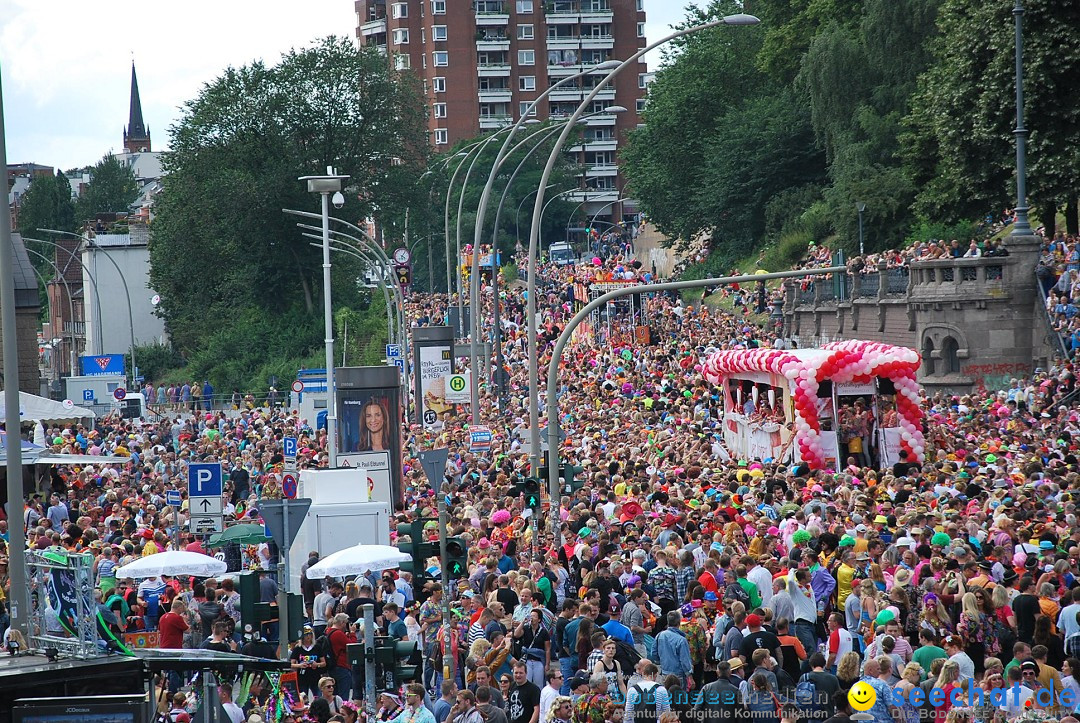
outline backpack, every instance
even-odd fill
[[[749,610],[750,604],[750,598],[748,594],[737,581],[733,581],[725,586],[723,598],[725,605],[732,601],[737,601],[742,602]]]
[[[826,702],[822,700],[818,690],[809,673],[805,673],[799,679],[795,689],[795,703],[803,719],[814,719],[823,718],[825,713],[828,709]]]
[[[630,690],[631,693],[637,693],[636,698],[630,698],[634,702],[633,723],[643,723],[647,721],[654,722],[658,719],[658,714],[656,696],[655,692],[658,686],[653,686],[647,691],[643,689],[639,683],[634,685]]]
[[[625,676],[627,671],[633,671],[638,663],[642,658],[639,652],[632,646],[620,640],[616,640],[616,650],[615,659],[619,664]]]

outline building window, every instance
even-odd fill
[[[638,98],[640,99],[636,99],[636,109],[638,114],[642,113],[645,109],[647,104],[647,100],[643,98]]]
[[[432,14],[435,15],[446,15],[446,0],[431,0]],[[641,1],[639,0],[639,6]]]
[[[535,64],[535,51],[530,49],[531,50],[518,50],[518,64],[522,66],[531,66]]]
[[[436,129],[434,133],[435,133],[435,145],[444,145],[448,144],[448,131],[445,129]]]
[[[637,23],[637,38],[645,38],[645,23]]]
[[[641,90],[647,87],[647,73],[642,73],[638,75],[638,85]]]
[[[394,60],[395,62],[395,69],[400,70],[406,70],[410,68],[410,55],[403,53],[395,54]]]
[[[519,102],[519,117],[527,116],[537,116],[537,109],[532,102]]]
[[[438,42],[447,41],[447,25],[434,25],[432,28],[432,37],[433,41]]]
[[[446,81],[445,77],[433,77],[432,80],[432,88],[434,93],[446,93]]]
[[[534,91],[536,87],[535,80],[535,76],[519,76],[519,90],[524,91]]]
[[[517,26],[517,38],[520,40],[530,40],[534,39],[534,26],[531,24],[522,24]]]
[[[392,19],[399,19],[408,18],[408,4],[404,2],[401,2],[392,4]]]
[[[516,5],[516,10],[518,14],[528,14],[534,12],[534,5],[533,0],[517,0]]]
[[[433,63],[435,67],[448,67],[448,51],[435,51],[433,54]]]
[[[941,352],[944,370],[944,373],[948,374],[953,373],[959,374],[961,370],[958,352],[959,348],[957,342],[952,336],[948,336],[942,341]]]
[[[924,341],[922,353],[923,361],[923,370],[924,376],[933,376],[935,373],[935,362],[933,355],[935,348],[933,340],[927,337]]]
[[[644,12],[644,0],[637,0],[637,12]]]
[[[409,44],[409,33],[408,29],[393,29],[393,44],[398,45]]]
[[[443,102],[433,103],[433,114],[435,118],[447,118],[447,104]]]

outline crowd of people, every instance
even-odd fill
[[[361,604],[375,603],[381,633],[420,643],[424,674],[418,684],[380,696],[377,718],[402,723],[599,723],[750,715],[774,722],[811,718],[846,723],[852,713],[846,693],[861,681],[878,692],[869,713],[877,723],[910,723],[920,716],[953,723],[1049,718],[1069,723],[1073,710],[1057,695],[1045,706],[1037,691],[1080,691],[1080,584],[1080,527],[1077,523],[1079,403],[1059,404],[1076,384],[1064,364],[995,392],[926,398],[927,461],[876,470],[856,453],[838,470],[811,470],[799,464],[736,458],[723,447],[723,394],[703,379],[699,366],[713,350],[783,345],[772,328],[668,294],[645,294],[642,314],[609,319],[610,334],[578,334],[564,356],[559,389],[538,392],[558,395],[563,463],[584,468],[582,489],[555,501],[561,526],[552,531],[545,509],[536,534],[514,482],[530,475],[525,291],[502,281],[504,359],[511,383],[500,408],[494,385],[482,387],[479,418],[495,432],[490,451],[470,453],[467,410],[450,409],[433,425],[404,428],[404,504],[395,510],[395,524],[435,516],[436,499],[416,455],[426,449],[449,446],[449,534],[467,539],[469,574],[445,590],[436,582],[395,571],[304,584],[309,626],[290,652],[303,700],[287,716],[325,722],[363,717],[363,689],[345,651],[362,633]],[[74,458],[54,469],[22,511],[30,545],[93,553],[101,611],[117,631],[157,630],[162,645],[272,655],[265,641],[240,635],[238,590],[230,580],[117,580],[115,569],[141,556],[172,548],[175,525],[183,548],[205,552],[204,540],[187,532],[186,467],[194,461],[221,461],[226,473],[224,510],[230,520],[254,517],[260,499],[280,496],[284,432],[299,434],[299,467],[327,464],[325,431],[285,408],[239,408],[132,421],[108,416],[93,427],[60,424],[46,430],[54,451]],[[632,273],[640,282],[652,280],[630,261],[615,257],[594,266],[541,265],[537,304],[541,369],[580,300],[568,291],[577,283]],[[1018,705],[892,705],[894,689],[987,690],[1015,683],[1025,692]],[[406,302],[412,325],[445,324],[447,296],[413,293]],[[277,550],[267,544],[229,550],[231,566],[272,569]],[[178,696],[164,713],[182,721],[187,682],[179,678],[162,688]],[[79,464],[85,452],[123,457],[123,464]],[[442,641],[444,595],[452,610],[449,648]],[[495,291],[486,277],[480,314],[488,314]],[[165,504],[170,488],[186,492],[181,510]],[[252,695],[234,708],[246,712],[266,702]],[[635,343],[635,328],[650,326],[650,344]],[[259,596],[271,600],[275,583],[266,575]],[[2,557],[0,583],[10,597]]]

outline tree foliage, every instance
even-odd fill
[[[914,184],[919,188],[915,208],[923,216],[951,222],[1012,206],[1014,197],[1014,41],[1013,2],[1006,0],[943,0],[939,20],[940,37],[932,46],[934,65],[920,78],[903,145]],[[1052,226],[1055,209],[1080,196],[1080,180],[1075,171],[1080,161],[1080,105],[1069,91],[1080,74],[1080,50],[1074,40],[1080,28],[1080,5],[1049,0],[1024,0],[1024,28],[1025,124],[1029,130],[1028,169],[1030,201],[1039,209],[1041,218]]]
[[[127,212],[130,206],[138,197],[138,185],[131,167],[119,161],[112,153],[108,153],[96,164],[89,171],[91,179],[75,204],[75,219],[80,225],[94,218],[97,214],[107,212]]]
[[[40,238],[44,235],[39,229],[50,229],[70,232],[75,230],[75,206],[71,196],[71,187],[65,175],[58,171],[55,175],[51,175],[34,178],[29,188],[22,198],[18,219],[18,231],[23,237]],[[52,265],[36,255],[30,254],[30,261],[41,273],[44,278],[52,278],[56,272]],[[39,244],[27,240],[28,246],[49,259],[54,258],[53,247],[47,244]]]
[[[319,213],[318,195],[308,193],[299,176],[324,174],[328,166],[347,176],[344,207],[331,214],[356,223],[372,216],[388,244],[403,235],[406,209],[427,203],[418,182],[427,155],[422,94],[414,75],[391,71],[385,57],[373,48],[359,50],[347,39],[330,37],[309,48],[291,51],[273,68],[260,63],[228,69],[185,105],[182,119],[170,130],[171,150],[164,155],[165,178],[151,230],[151,284],[163,298],[159,307],[175,345],[194,369],[221,385],[262,388],[269,374],[290,375],[318,348],[321,340],[321,253],[295,224],[301,219],[282,213],[287,208]],[[363,265],[348,256],[333,255],[333,306],[351,308],[366,303],[367,291],[358,287]]]

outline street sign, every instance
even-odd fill
[[[285,497],[291,499],[295,499],[298,489],[297,479],[295,474],[291,473],[285,473],[282,477],[282,492]]]
[[[95,398],[94,389],[84,389],[82,395],[82,401],[93,402]]]
[[[298,442],[297,438],[293,437],[285,437],[283,440],[283,456],[286,458],[294,458],[297,456]]]
[[[258,503],[258,509],[271,536],[280,547],[290,547],[313,501],[309,498],[289,499],[286,507],[286,500],[263,500]],[[288,513],[288,535],[286,540],[285,529],[285,513],[286,509]]]
[[[193,534],[209,534],[222,532],[224,528],[223,521],[223,516],[219,514],[215,515],[200,515],[192,514],[190,521],[190,529]]]
[[[122,400],[126,397],[127,393],[125,388],[121,387],[117,387],[113,393],[113,397],[118,401]]]
[[[464,372],[459,374],[453,374],[446,377],[445,388],[445,400],[449,403],[468,403],[471,401],[470,390],[470,378],[471,372]]]
[[[301,380],[297,380],[292,383],[291,387],[292,391],[298,394],[302,392],[304,388],[304,384]]]
[[[426,425],[434,425],[437,421],[437,413],[433,410],[429,409],[424,411],[423,420]]]
[[[474,426],[470,428],[470,451],[474,452],[485,451],[490,449],[493,437],[491,430],[485,427]]]
[[[431,487],[438,493],[445,477],[446,464],[448,459],[448,448],[439,448],[441,449],[425,450],[420,452],[420,462]]]
[[[179,508],[182,503],[181,498],[181,494],[179,490],[166,490],[166,505],[176,508]]]
[[[402,356],[401,347],[399,344],[386,344],[386,356],[389,358],[396,358]]]
[[[392,359],[393,363],[398,369],[403,376],[405,372],[405,362],[404,358],[398,357]]]
[[[189,464],[189,509],[191,516],[191,530],[196,533],[221,531],[222,507],[222,468],[220,463]]]

